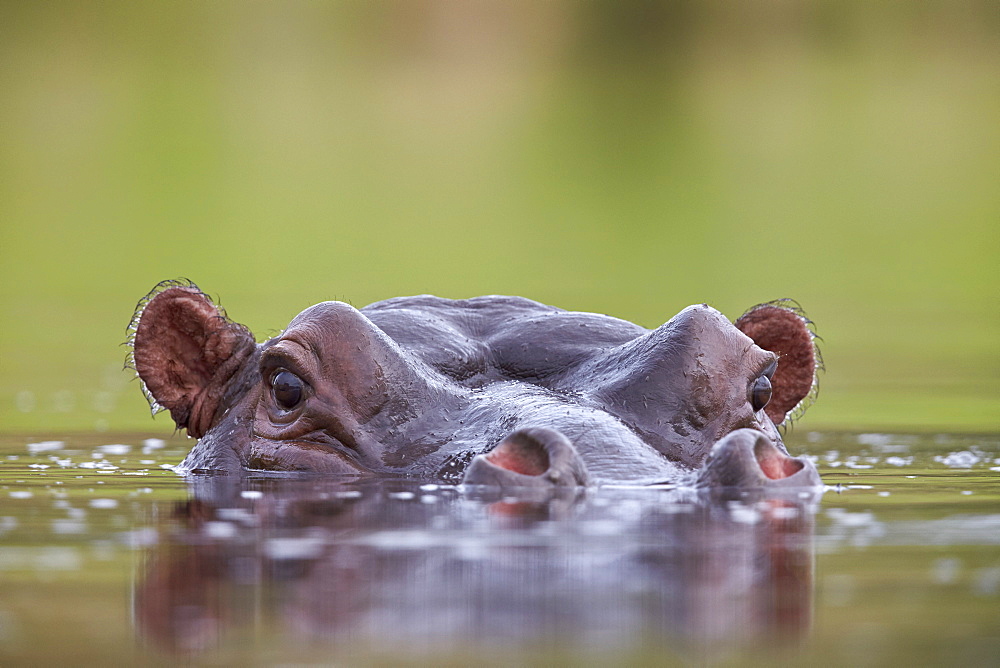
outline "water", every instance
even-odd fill
[[[1000,436],[797,433],[788,439],[792,450],[813,455],[829,488],[819,498],[709,500],[675,488],[606,488],[550,498],[503,498],[457,488],[402,480],[367,481],[257,476],[237,485],[223,478],[203,478],[191,485],[165,467],[179,461],[192,441],[131,435],[0,439],[0,664],[171,662],[364,665],[377,663],[456,664],[714,664],[774,663],[839,665],[940,664],[997,665],[1000,636]]]

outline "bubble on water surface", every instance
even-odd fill
[[[29,463],[28,468],[39,469],[45,469],[50,468],[50,465],[44,464],[40,464],[36,463],[34,464],[30,464]]]
[[[741,524],[755,524],[760,521],[760,511],[745,505],[740,501],[730,501],[726,503],[726,509],[729,513],[730,519]],[[762,508],[766,508],[766,504],[757,504]]]
[[[752,525],[760,522],[761,514],[757,510],[743,506],[733,506],[729,508],[729,517],[735,522],[742,524]]]
[[[164,447],[166,443],[166,440],[155,438],[151,438],[143,440],[143,454],[149,454],[153,451]]]
[[[127,455],[131,450],[131,446],[126,444],[107,444],[105,445],[101,445],[96,448],[97,451],[106,455]]]
[[[862,526],[870,524],[874,521],[874,515],[870,512],[865,511],[861,512],[850,512],[842,508],[830,508],[826,511],[826,515],[835,522],[844,526],[853,527]]]
[[[791,506],[777,506],[769,509],[769,512],[772,517],[777,520],[787,520],[794,519],[800,516],[800,511],[798,508]]]
[[[857,439],[859,444],[869,446],[878,453],[904,453],[909,452],[910,446],[906,441],[912,442],[913,438],[906,435],[894,434],[860,434]]]
[[[230,522],[236,522],[248,526],[256,526],[260,523],[258,517],[251,512],[243,508],[220,508],[217,512],[218,517],[222,520]]]
[[[132,548],[145,548],[154,545],[158,542],[159,535],[155,528],[145,527],[119,534],[119,538],[120,542]]]
[[[20,499],[28,499],[33,497],[33,493],[30,491],[12,491],[8,493],[11,498]]]
[[[694,505],[687,503],[669,503],[663,505],[658,508],[659,512],[670,515],[675,514],[690,514],[694,512]]]
[[[259,499],[263,497],[263,492],[256,490],[245,490],[240,493],[240,497],[247,499]]]
[[[873,468],[872,464],[863,464],[858,462],[859,457],[855,455],[851,455],[844,463],[847,468],[856,469],[869,469]]]
[[[401,492],[393,492],[388,494],[389,498],[400,500],[411,500],[415,498],[415,493],[407,491]]]
[[[324,541],[317,537],[304,537],[300,538],[274,538],[267,541],[264,546],[264,552],[266,556],[274,560],[301,559],[316,559],[323,554]]]
[[[204,523],[202,529],[204,534],[210,538],[222,540],[230,539],[236,536],[238,529],[233,523],[224,521],[209,521]]]
[[[943,457],[939,455],[934,457],[935,461],[942,463],[950,468],[970,468],[981,461],[980,457],[972,451],[959,451],[950,453]]]
[[[892,466],[901,467],[910,465],[913,461],[913,456],[908,457],[890,456],[885,459],[885,463]]]
[[[108,498],[99,498],[93,499],[89,502],[90,507],[98,509],[112,509],[118,507],[118,502],[116,499]]]
[[[363,536],[359,536],[357,542],[364,545],[375,547],[382,550],[425,550],[445,544],[454,546],[455,537],[444,534],[435,534],[422,530],[387,530]],[[457,546],[463,546],[477,541],[458,538]],[[467,558],[462,553],[458,558]]]
[[[65,444],[63,441],[54,441],[45,441],[27,444],[27,449],[30,454],[37,454],[50,451],[61,450]]]
[[[80,468],[100,470],[116,470],[119,468],[105,459],[97,461],[84,462],[79,464]]]

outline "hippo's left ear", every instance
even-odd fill
[[[816,373],[822,366],[820,354],[814,343],[815,335],[812,329],[812,324],[794,301],[785,299],[758,305],[747,311],[735,322],[736,326],[762,348],[776,353],[779,357],[778,367],[772,379],[772,396],[764,410],[774,424],[782,423],[790,411],[801,413],[815,397],[817,386]]]

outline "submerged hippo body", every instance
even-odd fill
[[[808,323],[797,311],[772,302],[750,310],[734,324],[706,304],[689,307],[653,331],[610,316],[566,311],[522,298],[493,296],[454,301],[428,296],[391,299],[359,309],[338,301],[316,304],[296,316],[281,335],[259,344],[192,283],[162,282],[139,305],[132,323],[133,363],[154,410],[167,408],[177,425],[199,440],[181,467],[188,471],[280,470],[343,474],[376,473],[507,487],[550,487],[622,481],[643,483],[693,481],[712,487],[794,487],[820,484],[812,463],[788,456],[776,427],[813,392],[817,357]]]

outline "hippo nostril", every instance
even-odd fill
[[[767,438],[758,438],[754,446],[754,455],[761,470],[768,479],[775,480],[790,477],[805,467],[803,463],[784,454],[772,443]]]
[[[525,475],[539,476],[546,472],[550,466],[548,453],[544,445],[526,434],[520,432],[512,435],[503,441],[493,450],[484,456],[490,463],[502,468]]]

